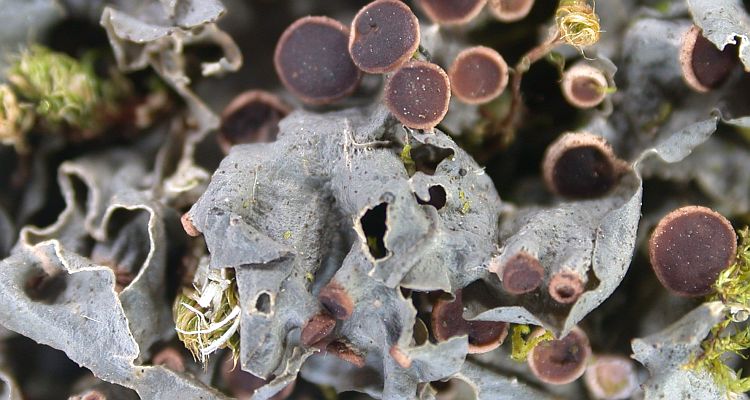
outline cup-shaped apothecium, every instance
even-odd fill
[[[577,64],[564,72],[561,87],[562,92],[567,101],[573,106],[584,109],[595,107],[601,103],[605,98],[607,94],[608,82],[603,72],[595,67],[585,64]]]
[[[274,62],[277,73],[285,87],[296,96],[308,104],[326,104],[342,98],[352,93],[359,83],[362,73],[353,62],[348,51],[349,29],[339,22],[330,18],[321,16],[308,16],[297,20],[285,30],[277,44],[274,57]]]
[[[410,59],[419,47],[420,37],[419,23],[417,18],[406,4],[398,0],[377,0],[362,8],[353,19],[349,41],[349,52],[354,63],[362,70],[369,73],[383,73],[393,71]]]
[[[542,167],[545,183],[551,191],[564,197],[581,199],[598,197],[605,194],[615,187],[623,171],[626,167],[625,163],[616,157],[611,147],[604,138],[590,133],[582,132],[565,134],[547,148]]]
[[[509,326],[507,322],[481,321],[468,321],[463,318],[463,311],[462,290],[457,290],[454,300],[440,299],[435,303],[432,310],[431,323],[434,336],[439,341],[443,341],[455,336],[468,335],[469,353],[482,353],[490,351],[500,346],[507,335]]]
[[[580,296],[584,290],[584,284],[582,278],[577,272],[569,270],[562,270],[553,275],[549,282],[548,289],[549,295],[557,302],[561,304],[573,304]]]
[[[699,92],[705,92],[719,87],[726,80],[738,63],[737,46],[730,45],[721,50],[702,35],[701,29],[694,25],[683,35],[680,53],[680,62],[684,79],[691,88]]]
[[[329,313],[337,319],[342,320],[348,319],[354,311],[354,302],[344,288],[335,281],[331,281],[319,292],[318,299]]]
[[[584,376],[584,382],[592,398],[602,400],[620,400],[629,399],[638,387],[638,382],[636,370],[633,361],[627,357],[615,355],[595,355],[586,369]]]
[[[450,95],[450,84],[448,76],[438,65],[424,61],[410,61],[396,71],[385,84],[385,104],[393,115],[406,126],[415,129],[430,129],[437,125],[445,116],[449,107]]]
[[[176,348],[168,346],[163,348],[154,354],[151,361],[153,365],[162,365],[175,372],[185,372],[185,360],[183,354]]]
[[[489,102],[501,94],[507,86],[509,73],[507,64],[501,55],[491,48],[480,46],[476,46],[464,50],[460,52],[448,70],[452,93],[460,100],[469,104],[481,104]]]
[[[519,252],[507,260],[502,267],[502,286],[506,292],[517,295],[528,293],[534,291],[540,286],[544,279],[545,272],[539,260],[535,257],[525,252]]]
[[[315,315],[308,320],[301,331],[300,340],[305,346],[313,346],[317,345],[326,339],[333,331],[336,325],[336,319],[327,312],[324,311]]]
[[[575,327],[568,335],[560,339],[543,341],[536,346],[528,353],[527,362],[533,374],[543,382],[551,384],[564,384],[572,382],[582,376],[585,371],[591,353],[591,349],[587,335],[580,329]],[[545,332],[541,328],[532,333],[532,337],[541,335]]]
[[[231,146],[238,144],[269,142],[275,141],[279,129],[278,122],[291,112],[291,108],[275,95],[269,92],[261,90],[251,90],[243,93],[234,98],[224,110],[221,116],[221,123],[217,138],[223,151],[227,154]]]
[[[433,21],[442,25],[460,25],[468,23],[480,13],[487,0],[419,0],[419,4],[427,16]]]
[[[488,8],[491,14],[497,19],[504,22],[513,22],[518,21],[524,18],[528,15],[534,4],[534,0],[488,0]]]
[[[699,206],[686,206],[671,212],[658,223],[649,241],[649,253],[651,264],[658,279],[668,290],[680,296],[693,297],[708,295],[714,291],[714,284],[720,272],[731,265],[735,258],[737,247],[737,236],[730,222],[720,214],[708,208]]]

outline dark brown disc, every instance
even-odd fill
[[[599,197],[610,191],[617,183],[621,174],[623,162],[617,159],[608,143],[600,136],[582,132],[566,134],[549,146],[545,155],[542,168],[545,181],[550,190],[564,197],[582,199]]]
[[[437,23],[447,25],[460,25],[465,24],[474,18],[480,13],[487,0],[420,0],[419,3],[421,7],[431,20]]]
[[[499,20],[505,22],[513,22],[521,20],[528,15],[534,4],[534,0],[488,0],[488,8],[493,16]]]
[[[458,55],[449,69],[448,73],[450,80],[452,93],[463,102],[470,104],[481,104],[489,102],[501,94],[507,86],[508,80],[508,67],[502,56],[492,49],[484,46],[476,46],[464,50]]]
[[[352,22],[349,49],[352,60],[362,70],[369,73],[381,73],[393,71],[411,58],[418,48],[420,40],[420,35],[418,19],[404,2],[396,0],[377,0],[363,7],[357,14]]]
[[[528,293],[537,289],[541,284],[544,279],[544,270],[538,259],[525,252],[520,252],[507,260],[503,268],[502,279],[503,288],[509,293],[518,295]]]
[[[737,243],[736,234],[730,222],[720,214],[706,207],[694,206],[686,206],[671,212],[660,221],[652,234],[649,244],[649,253],[651,264],[658,279],[667,289],[676,294],[689,297],[706,296],[714,291],[714,284],[720,272],[731,265],[736,255]]]
[[[402,123],[408,127],[415,129],[430,129],[437,125],[444,117],[448,109],[450,98],[450,85],[448,76],[440,67],[434,64],[422,61],[410,61],[396,71],[386,84],[385,91],[385,103],[393,115]]]
[[[739,61],[736,45],[727,45],[723,50],[719,50],[715,45],[703,36],[701,30],[697,26],[693,26],[684,34],[680,54],[680,61],[684,77],[689,86],[700,92],[705,92],[717,88],[723,84],[737,65]]]
[[[297,20],[285,30],[277,44],[274,59],[276,71],[284,86],[303,101],[312,104],[326,104],[351,94],[357,86],[361,77],[361,72],[352,61],[348,49],[349,29],[339,22],[327,17],[309,16]]]
[[[268,142],[274,141],[278,132],[278,122],[291,112],[291,108],[285,104],[274,94],[260,90],[250,90],[239,95],[228,105],[222,113],[218,139],[220,145],[226,154],[230,147],[237,144]]]
[[[439,299],[433,307],[431,320],[433,333],[437,341],[444,341],[452,337],[464,335],[468,335],[469,353],[483,353],[494,349],[501,345],[507,335],[509,326],[507,322],[484,321],[468,321],[463,318],[463,303],[461,297],[461,290],[457,290],[455,300]]]

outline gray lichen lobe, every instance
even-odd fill
[[[54,224],[45,228],[26,227],[22,231],[20,240],[9,257],[1,262],[0,298],[8,306],[0,309],[1,319],[6,327],[36,341],[64,351],[70,359],[89,369],[99,378],[134,389],[144,398],[178,399],[188,390],[203,398],[222,398],[219,394],[190,377],[159,366],[142,365],[151,357],[150,348],[158,341],[168,339],[174,334],[169,305],[163,291],[166,286],[167,254],[171,228],[178,224],[175,213],[155,200],[143,179],[146,169],[142,155],[149,153],[141,149],[112,151],[64,163],[60,168],[59,182],[67,205]],[[117,293],[118,273],[131,274]]]
[[[201,63],[201,76],[217,76],[238,70],[242,63],[242,55],[238,47],[231,37],[217,26],[217,21],[226,11],[219,0],[149,0],[141,2],[115,2],[95,5],[91,8],[103,7],[99,24],[105,29],[116,60],[120,69],[127,71],[136,71],[150,66],[163,80],[183,98],[190,112],[184,117],[185,123],[177,129],[188,131],[180,133],[180,161],[163,186],[167,196],[179,199],[189,198],[193,202],[194,192],[202,190],[210,174],[194,162],[197,143],[219,125],[219,118],[192,89],[186,61],[183,51],[185,47],[196,45],[216,45],[222,50],[219,60]]]
[[[206,238],[213,268],[236,268],[242,304],[251,305],[244,308],[241,328],[242,368],[265,377],[284,367],[284,348],[299,346],[295,333],[315,314],[325,310],[315,297],[322,286],[332,281],[339,285],[355,305],[350,318],[338,324],[333,336],[352,346],[368,362],[378,363],[378,370],[397,368],[415,391],[417,383],[454,374],[461,362],[424,363],[424,367],[402,370],[389,356],[390,347],[397,346],[419,366],[423,351],[409,349],[416,312],[409,298],[402,295],[400,288],[453,291],[480,277],[497,238],[497,216],[502,205],[491,182],[475,162],[440,131],[425,134],[408,131],[394,121],[382,107],[319,114],[297,111],[282,122],[277,142],[235,146],[214,175],[207,191],[189,212],[196,227]],[[400,155],[407,142],[418,170],[410,177]],[[269,300],[264,311],[252,306],[264,295]],[[386,378],[385,391],[405,390]],[[441,347],[453,346],[450,340],[425,353],[439,355]],[[330,252],[333,243],[344,243],[345,252]],[[455,354],[462,360],[466,353],[465,349]]]
[[[702,29],[706,38],[716,45],[720,49],[724,49],[727,45],[739,43],[739,56],[746,71],[750,71],[750,24],[750,18],[741,0],[688,0],[687,3],[696,25]]]
[[[647,367],[652,376],[643,385],[646,399],[671,398],[693,398],[718,399],[727,396],[706,371],[699,371],[685,367],[696,353],[700,351],[700,344],[708,335],[712,327],[724,317],[724,306],[718,302],[705,303],[688,313],[682,318],[662,331],[641,339],[633,339],[632,346],[635,359]],[[736,398],[747,398],[743,393]]]

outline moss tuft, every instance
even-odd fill
[[[239,299],[235,279],[231,276],[223,285],[217,284],[218,290],[206,307],[200,306],[201,293],[194,289],[187,289],[178,295],[173,306],[173,314],[178,338],[192,354],[195,360],[206,362],[210,354],[220,349],[230,348],[235,364],[239,356]],[[218,282],[211,281],[204,292],[208,292],[208,287]]]
[[[710,334],[701,344],[702,352],[693,358],[686,368],[705,371],[711,375],[719,386],[728,392],[739,393],[750,391],[750,377],[742,377],[742,370],[736,371],[726,364],[727,357],[734,355],[747,358],[746,352],[750,347],[750,327],[745,323],[750,316],[750,231],[747,227],[738,232],[741,240],[734,263],[729,267],[720,273],[715,284],[716,292],[710,300],[719,300],[725,305],[726,318],[713,327]]]
[[[555,15],[555,19],[560,36],[564,42],[580,49],[584,47],[590,46],[598,42],[600,35],[600,26],[599,19],[593,7],[589,5],[587,0],[561,0]]]
[[[530,338],[527,335],[531,334],[531,329],[528,325],[520,324],[518,325],[514,325],[511,341],[512,348],[511,357],[514,361],[521,362],[525,362],[530,351],[534,349],[536,346],[545,341],[553,340],[554,338],[553,334],[549,331],[545,331],[544,334]]]

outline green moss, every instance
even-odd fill
[[[595,12],[595,8],[589,4],[588,0],[561,0],[555,14],[555,19],[561,40],[575,47],[580,48],[593,45],[598,42],[601,32],[598,15]]]
[[[200,293],[193,289],[187,289],[178,295],[173,306],[173,315],[178,338],[192,354],[195,359],[206,363],[208,355],[204,351],[214,344],[218,344],[218,349],[228,348],[232,353],[235,363],[239,356],[239,330],[237,330],[227,338],[225,336],[232,326],[234,321],[239,319],[239,315],[232,319],[231,315],[239,305],[239,298],[235,280],[232,276],[226,288],[218,293],[218,301],[212,301],[205,309],[198,304]]]
[[[514,325],[511,341],[512,348],[511,357],[514,361],[521,362],[525,362],[529,352],[542,342],[552,340],[555,338],[550,331],[545,331],[544,334],[529,339],[528,336],[531,332],[531,328],[527,325],[519,324],[521,325]]]
[[[36,45],[24,51],[14,58],[7,72],[6,78],[17,97],[31,106],[39,121],[43,121],[47,127],[53,130],[66,127],[76,130],[94,131],[100,128],[106,118],[116,111],[117,101],[129,93],[130,88],[123,76],[113,71],[105,78],[96,75],[94,67],[97,58],[91,53],[78,60],[62,53],[52,51],[44,47]]]
[[[710,334],[701,344],[702,352],[694,357],[686,367],[693,369],[706,371],[712,376],[718,385],[729,392],[740,393],[750,391],[750,377],[742,377],[742,371],[735,371],[725,363],[726,358],[731,355],[737,355],[746,359],[746,352],[750,347],[750,327],[746,323],[750,314],[750,231],[747,227],[739,232],[741,240],[735,261],[730,267],[720,273],[715,284],[716,292],[709,300],[720,301],[726,306],[726,318],[713,327]]]
[[[25,138],[26,135],[33,125],[35,117],[33,111],[33,107],[31,104],[19,101],[16,95],[8,85],[2,84],[0,87],[0,143],[14,146],[18,152],[25,152],[27,149]]]

